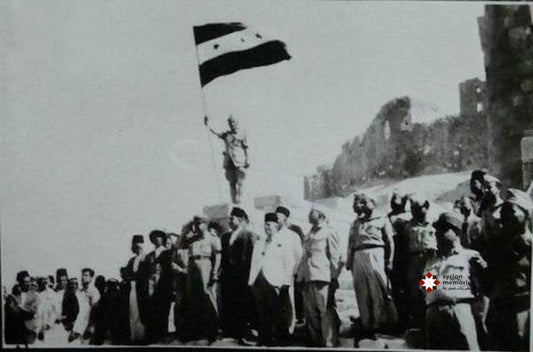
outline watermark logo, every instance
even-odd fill
[[[433,291],[439,284],[440,282],[429,272],[419,281],[419,285],[423,287],[429,293]]]

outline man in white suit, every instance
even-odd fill
[[[257,307],[259,318],[259,345],[270,346],[282,346],[287,344],[288,332],[289,328],[287,319],[285,318],[283,294],[293,283],[293,277],[296,264],[293,252],[293,246],[290,238],[279,232],[278,216],[274,213],[266,213],[265,218],[265,231],[266,235],[255,243],[252,257],[249,281]]]
[[[297,268],[303,253],[302,243],[304,236],[302,229],[297,225],[289,223],[290,210],[286,207],[282,206],[278,206],[275,211],[278,218],[278,224],[281,226],[279,232],[283,234],[284,237],[289,237],[292,243],[292,251],[296,265],[295,267],[294,276],[296,275]],[[296,322],[298,319],[301,323],[303,319],[303,284],[295,284],[281,294],[284,300],[284,306],[285,318],[287,319],[289,327],[289,333],[293,334]]]

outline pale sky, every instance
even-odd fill
[[[312,172],[317,165],[333,161],[345,141],[363,133],[382,105],[395,97],[407,95],[437,108],[444,115],[459,112],[458,83],[466,79],[485,76],[476,19],[483,14],[483,4],[458,2],[444,3],[309,1],[155,1],[137,0],[79,1],[4,1],[0,1],[1,161],[1,214],[2,276],[9,287],[17,271],[25,269],[36,275],[54,273],[56,268],[66,266],[72,275],[79,275],[79,269],[87,265],[106,275],[118,276],[118,268],[128,261],[131,235],[157,228],[178,231],[184,221],[207,205],[220,203],[216,179],[220,183],[223,202],[230,198],[222,167],[222,143],[211,137],[212,155],[202,122],[203,116],[192,26],[212,22],[237,21],[286,43],[293,60],[216,79],[204,88],[208,113],[216,130],[225,129],[227,114],[232,113],[246,130],[250,144],[251,167],[245,185],[245,198],[273,194],[303,197],[303,176]],[[418,117],[423,121],[435,117]]]

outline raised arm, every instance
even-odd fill
[[[219,138],[222,138],[223,133],[219,133],[212,129],[209,125],[209,119],[206,115],[204,118],[204,124],[208,130],[209,131],[213,134]]]

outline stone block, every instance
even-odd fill
[[[218,205],[206,206],[204,207],[203,211],[205,216],[215,220],[224,219],[228,217],[229,215],[230,209],[230,205],[228,204],[216,204]]]
[[[254,200],[254,207],[259,210],[265,211],[266,212],[270,212],[274,211],[276,207],[282,204],[282,200],[281,196],[277,195],[269,195],[271,196],[256,197]]]

